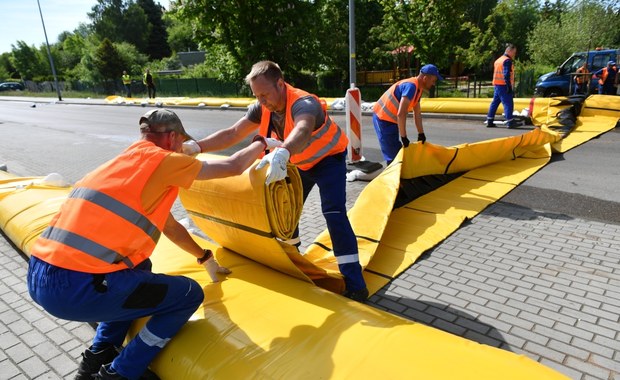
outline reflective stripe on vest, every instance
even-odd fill
[[[109,249],[91,240],[79,235],[66,230],[55,228],[50,226],[42,233],[41,237],[64,244],[65,245],[86,253],[109,264],[113,264],[119,261],[123,261],[129,269],[134,267],[132,261],[117,252]]]
[[[399,81],[391,86],[381,97],[375,104],[373,108],[373,111],[379,119],[397,124],[397,115],[400,104],[400,100],[395,97],[396,88],[403,83],[408,82],[414,84],[416,87],[416,91],[410,103],[407,111],[410,112],[420,100],[423,91],[419,88],[417,76]]]
[[[69,194],[69,198],[75,198],[89,201],[113,213],[139,228],[156,243],[157,243],[161,235],[161,231],[143,215],[119,201],[105,194],[95,190],[86,188],[76,188]]]
[[[507,85],[505,80],[503,71],[504,61],[511,58],[506,55],[503,55],[497,59],[494,63],[494,70],[493,85]],[[514,86],[514,65],[515,64],[511,63],[510,74],[510,78],[511,86]]]
[[[312,135],[309,142],[309,146],[321,140],[330,130],[332,126],[336,128],[336,131],[334,135],[334,138],[330,139],[328,143],[323,146],[312,155],[304,159],[294,162],[296,165],[301,167],[307,165],[311,164],[316,161],[325,156],[335,147],[336,147],[342,136],[342,130],[336,125],[332,121],[329,117],[327,121],[323,126],[317,130],[317,133]]]

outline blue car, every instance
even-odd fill
[[[609,61],[620,62],[620,49],[597,49],[586,52],[580,52],[572,54],[563,64],[559,66],[555,72],[551,72],[540,76],[536,84],[535,91],[535,95],[544,97],[563,96],[572,95],[575,86],[574,77],[577,69],[587,60],[587,67],[589,72],[593,73],[606,66]],[[597,80],[590,80],[590,94],[597,93]]]

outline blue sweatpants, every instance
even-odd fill
[[[347,215],[346,204],[346,150],[345,152],[326,157],[309,170],[299,170],[303,188],[303,198],[304,202],[315,184],[318,185],[322,210],[332,242],[334,254],[337,260],[340,272],[344,277],[346,289],[352,291],[356,291],[366,287],[362,274],[362,269],[359,261],[357,241]],[[299,235],[297,230],[295,236]]]
[[[49,264],[35,257],[30,258],[28,274],[28,288],[32,299],[56,317],[68,320],[88,322],[100,322],[93,341],[93,352],[110,345],[121,347],[133,319],[152,316],[135,338],[131,340],[112,364],[112,370],[129,379],[137,379],[142,375],[156,355],[187,321],[202,302],[204,297],[203,290],[197,282],[189,278],[181,276],[172,276],[152,273],[150,260],[146,260],[134,268],[100,275],[96,275],[64,269]]]
[[[494,94],[487,116],[487,121],[493,121],[495,117],[496,112],[501,102],[504,109],[504,116],[506,121],[509,122],[513,119],[513,114],[514,104],[513,93],[507,93],[507,86],[503,85],[494,85]]]
[[[397,124],[379,119],[374,113],[373,115],[373,124],[380,146],[384,159],[386,160],[388,165],[392,162],[402,147],[402,144],[400,140],[400,135]]]

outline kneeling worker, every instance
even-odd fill
[[[162,233],[179,247],[196,257],[198,264],[204,265],[213,280],[217,281],[217,273],[229,273],[228,269],[218,266],[209,250],[203,250],[191,237],[185,228],[175,220],[170,211],[180,187],[187,188],[195,181],[239,175],[255,161],[267,146],[264,139],[259,139],[228,158],[203,162],[183,153],[183,142],[190,139],[176,113],[165,109],[154,109],[142,116],[139,121],[142,138],[119,155],[88,174],[77,183],[55,217],[33,246],[28,271],[28,288],[32,299],[55,317],[73,321],[99,322],[91,347],[84,352],[75,379],[138,379],[147,369],[151,361],[187,321],[203,301],[204,294],[200,284],[187,277],[152,273],[150,257]],[[132,321],[147,316],[151,317],[137,335],[119,352]]]

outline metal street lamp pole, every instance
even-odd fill
[[[59,101],[62,101],[62,99],[59,87],[55,68],[54,63],[49,44],[45,26],[39,0],[37,0],[37,2],[39,10],[46,42],[47,51],[50,63],[55,85],[58,98]]]
[[[355,0],[349,0],[349,44],[350,60],[349,64],[350,76],[350,88],[355,88],[356,76],[356,62],[355,39]]]

